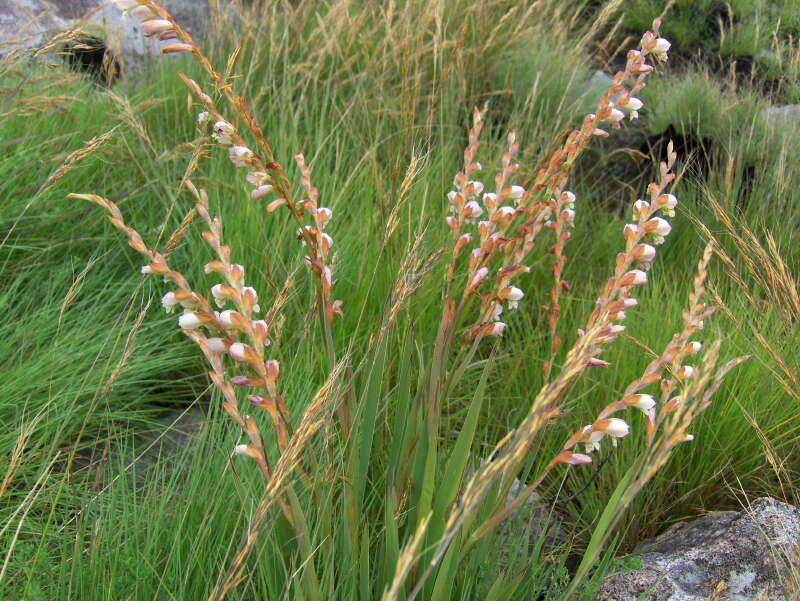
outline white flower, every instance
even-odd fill
[[[229,157],[232,163],[237,167],[245,167],[253,159],[253,153],[249,148],[242,146],[232,146],[229,150]]]
[[[161,300],[162,305],[166,311],[166,312],[171,313],[179,302],[175,296],[174,292],[170,291],[163,296]]]
[[[189,311],[179,317],[178,323],[180,328],[184,330],[193,330],[201,326],[202,324],[196,313]]]
[[[469,286],[471,288],[478,286],[488,275],[489,272],[487,267],[482,267],[476,271],[475,274],[471,280]],[[474,249],[473,253],[477,250],[481,249]]]
[[[128,14],[142,21],[149,19],[155,18],[158,16],[148,7],[143,5],[139,5],[130,10]]]
[[[223,353],[227,350],[222,338],[216,337],[208,338],[207,341],[208,348],[213,352],[218,353]]]
[[[674,210],[678,203],[677,198],[672,194],[662,194],[656,198],[655,202],[658,207],[662,209],[670,210]]]
[[[690,379],[694,373],[694,368],[691,366],[681,366],[676,373],[676,377],[681,380]]]
[[[632,250],[632,254],[637,260],[649,263],[653,260],[656,254],[656,251],[654,247],[648,244],[639,244]]]
[[[242,362],[246,360],[246,352],[248,349],[247,345],[240,342],[237,342],[230,345],[228,352],[231,358],[237,361]]]
[[[223,284],[215,284],[211,289],[212,296],[214,297],[215,303],[218,307],[223,307],[227,299],[223,289]]]
[[[252,312],[259,312],[260,308],[258,304],[258,296],[256,290],[252,287],[247,286],[242,289],[243,294],[247,294],[252,295],[252,302],[254,303],[252,307]]]
[[[273,190],[273,186],[268,184],[263,185],[259,186],[251,191],[250,196],[252,200],[258,200],[262,198],[268,194]]]
[[[691,341],[687,346],[687,352],[691,354],[696,354],[701,351],[702,345],[699,341]]]
[[[511,286],[512,287],[507,287],[500,291],[500,297],[508,300],[508,309],[516,309],[518,306],[518,301],[522,299],[524,295],[523,291],[517,287]]]
[[[620,438],[628,435],[630,431],[629,425],[624,420],[616,418],[610,418],[607,420],[601,420],[602,424],[602,430],[605,434],[616,438]]]
[[[642,285],[647,283],[647,276],[646,272],[639,270],[630,270],[620,278],[619,286],[633,286]]]
[[[233,316],[237,312],[230,310],[226,310],[221,312],[219,316],[219,320],[225,327],[230,328],[235,327],[233,321]]]
[[[517,185],[513,185],[510,190],[509,197],[513,199],[519,199],[525,194],[525,189],[521,186]]]
[[[497,214],[499,214],[500,218],[509,218],[514,215],[516,211],[513,207],[508,206],[504,206],[497,209]]]
[[[475,195],[479,195],[483,192],[484,184],[480,181],[469,181],[466,186],[472,186],[473,194]]]
[[[647,201],[641,200],[637,200],[633,206],[633,212],[635,216],[641,215],[646,213],[650,210],[650,205]]]
[[[324,226],[332,217],[332,209],[325,207],[321,207],[316,210],[315,215],[315,220],[320,226]]]
[[[474,220],[482,214],[483,210],[480,206],[476,201],[469,201],[464,207],[462,211],[462,215],[467,222],[474,222]]]
[[[625,116],[623,112],[616,108],[612,108],[610,113],[609,118],[612,122],[617,123],[623,120]]]
[[[652,395],[646,394],[633,394],[626,401],[626,405],[639,409],[646,414],[655,407],[656,403]]]
[[[197,123],[202,126],[206,124],[209,120],[210,116],[208,111],[204,111],[199,113],[197,119]]]
[[[140,26],[142,33],[145,37],[150,37],[173,29],[173,26],[171,22],[165,19],[152,19],[143,22]]]
[[[500,321],[492,323],[485,335],[492,336],[502,336],[503,333],[506,327],[506,324]]]
[[[644,225],[645,231],[649,232],[653,232],[660,236],[665,236],[669,234],[672,228],[670,224],[664,219],[660,217],[654,217],[646,222]]]
[[[245,444],[241,444],[234,447],[234,452],[233,450],[234,455],[246,455],[248,452],[248,445]]]
[[[217,142],[224,145],[228,145],[232,144],[232,140],[231,136],[235,133],[235,128],[229,123],[223,120],[216,122],[213,127],[213,136]]]
[[[115,6],[121,10],[127,11],[139,5],[139,0],[112,0]]]
[[[145,275],[149,275],[155,273],[150,265],[145,265],[140,268],[140,272]]]
[[[640,110],[643,106],[642,100],[636,97],[630,97],[626,103],[625,107],[632,111],[636,111]]]
[[[669,41],[664,38],[659,38],[655,41],[655,45],[651,52],[657,55],[662,55],[666,53],[670,49],[671,45]]]

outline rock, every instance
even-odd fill
[[[3,0],[0,10],[0,39],[3,43],[0,54],[6,54],[28,48],[40,48],[55,36],[71,30],[77,30],[98,40],[122,62],[123,73],[136,73],[159,53],[160,48],[168,43],[152,39],[144,39],[139,32],[139,21],[133,17],[123,16],[122,12],[108,0]],[[163,0],[162,5],[172,13],[178,23],[199,41],[206,30],[210,12],[208,0]]]
[[[791,105],[771,106],[766,109],[766,114],[767,118],[772,124],[780,126],[787,123],[800,124],[800,104],[789,104]]]
[[[525,562],[529,561],[532,555],[540,554],[545,555],[560,552],[570,539],[562,526],[564,517],[558,514],[551,505],[545,502],[537,493],[533,493],[519,508],[505,519],[498,527],[498,567],[504,568],[521,559]],[[510,488],[506,504],[510,503],[519,495],[523,488],[519,479],[515,479]]]
[[[693,521],[677,524],[658,537],[640,544],[633,558],[642,563],[638,570],[608,576],[603,583],[597,598],[608,601],[705,601],[711,598],[733,601],[752,601],[761,597],[773,601],[789,601],[795,597],[784,593],[782,586],[791,560],[795,558],[796,545],[800,544],[800,512],[793,506],[768,498],[761,498],[752,503],[748,510],[740,512],[725,512],[708,515]]]

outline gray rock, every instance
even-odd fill
[[[137,19],[126,16],[108,0],[0,0],[0,53],[7,54],[25,49],[42,47],[47,41],[64,32],[77,30],[100,39],[122,62],[123,73],[136,73],[159,53],[161,47],[169,43],[151,39],[144,39],[139,32],[139,23]],[[207,28],[210,11],[208,0],[163,0],[162,5],[172,13],[178,23],[200,42]]]
[[[609,601],[705,601],[711,597],[731,601],[752,601],[762,595],[772,601],[787,601],[796,598],[784,592],[786,578],[800,540],[800,512],[793,506],[768,498],[755,500],[746,511],[711,514],[690,522],[676,524],[661,535],[638,546],[635,557],[643,565],[639,569],[606,577],[597,598]],[[712,597],[715,591],[722,596]]]
[[[800,104],[789,104],[791,105],[775,106],[771,106],[766,109],[766,115],[769,121],[775,125],[781,126],[787,123],[800,124]]]

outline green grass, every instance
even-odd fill
[[[177,70],[203,81],[197,67],[180,58],[163,62],[140,84],[121,83],[110,93],[88,82],[26,65],[8,78],[10,88],[21,82],[13,106],[44,106],[42,96],[64,96],[37,114],[0,116],[0,256],[3,378],[0,384],[0,476],[11,475],[0,501],[0,597],[12,599],[196,599],[206,597],[235,553],[262,486],[251,464],[229,454],[241,436],[221,414],[201,357],[159,307],[165,285],[139,276],[140,258],[123,243],[97,207],[66,199],[71,191],[112,197],[149,244],[163,243],[193,205],[190,195],[177,189],[190,155],[182,145],[196,138]],[[404,506],[392,532],[391,479],[404,464],[391,445],[414,421],[407,413],[435,342],[445,261],[437,261],[380,345],[375,334],[406,250],[418,234],[423,258],[445,241],[445,197],[462,158],[470,106],[489,100],[490,109],[481,160],[490,174],[508,128],[517,128],[524,177],[558,133],[575,124],[592,103],[582,82],[590,71],[591,36],[575,47],[585,30],[550,5],[525,15],[523,3],[496,1],[468,10],[460,3],[418,3],[384,23],[367,4],[302,4],[293,16],[271,7],[245,29],[236,85],[254,104],[258,119],[294,182],[293,153],[303,151],[324,204],[334,210],[335,298],[344,299],[345,317],[334,328],[335,347],[351,353],[360,410],[376,412],[363,422],[359,447],[313,447],[334,466],[315,483],[319,498],[307,499],[322,582],[338,574],[330,599],[378,599],[394,571],[391,559],[415,529],[414,507]],[[798,141],[762,119],[763,98],[729,90],[700,73],[650,78],[640,135],[657,135],[669,127],[713,142],[707,172],[690,162],[674,192],[683,202],[627,327],[636,341],[659,351],[677,329],[703,243],[695,219],[732,247],[706,200],[711,194],[760,234],[771,231],[795,274],[798,263]],[[721,311],[708,322],[703,339],[723,338],[723,357],[752,353],[753,358],[732,373],[692,431],[697,439],[679,449],[631,507],[616,546],[626,550],[670,523],[709,510],[737,507],[738,494],[785,496],[751,423],[756,423],[785,462],[790,484],[798,486],[798,406],[769,375],[774,362],[752,333],[756,325],[779,355],[795,365],[800,347],[797,325],[770,308],[766,291],[753,289],[766,311],[757,315],[717,263],[710,280],[738,322],[735,326]],[[209,190],[212,211],[221,215],[234,260],[247,266],[247,280],[266,299],[274,296],[288,276],[293,282],[270,355],[281,362],[281,391],[297,416],[325,379],[327,367],[315,319],[309,313],[314,293],[290,219],[283,211],[269,215],[247,198],[246,186],[219,149],[211,148],[194,181]],[[550,286],[548,255],[539,254],[516,284],[527,292],[495,353],[483,345],[443,407],[439,453],[448,457],[480,397],[471,454],[459,457],[470,471],[525,414],[542,381],[540,366],[549,349],[542,306]],[[576,338],[622,246],[621,228],[631,214],[610,211],[595,169],[582,164],[571,185],[578,198],[575,236],[567,247],[569,284],[559,327],[566,350]],[[486,598],[501,591],[558,599],[568,578],[556,562],[518,555],[500,579],[490,537],[424,590],[424,598]],[[595,466],[572,468],[549,479],[541,493],[566,520],[578,553],[614,488],[644,446],[641,414],[628,410],[633,434],[623,441],[592,481]],[[532,474],[548,462],[572,431],[588,422],[640,374],[650,357],[624,335],[603,355],[613,366],[588,372],[566,401],[567,415],[546,430],[528,459]],[[303,598],[288,525],[274,516],[248,564],[247,579],[231,599]],[[153,418],[194,403],[209,413],[200,437],[134,479],[124,459],[138,435],[158,428]],[[202,291],[209,287],[201,266],[212,257],[193,222],[170,259]],[[347,501],[336,487],[350,461],[361,461],[358,535],[365,546],[353,548],[341,509]],[[69,153],[108,131],[108,140],[51,185],[45,182]],[[220,65],[230,48],[215,37],[209,48]],[[413,179],[402,197],[402,183],[410,162],[417,161]],[[676,29],[673,42],[691,47],[693,41]],[[649,177],[655,170],[645,159],[638,170]],[[397,227],[385,226],[397,202]],[[480,378],[486,377],[485,396],[475,395]],[[25,451],[11,462],[17,440]],[[589,483],[572,502],[560,502]]]

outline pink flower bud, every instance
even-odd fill
[[[648,394],[634,394],[622,399],[625,405],[639,409],[646,414],[655,407],[656,403],[653,397]]]
[[[486,331],[486,336],[494,336],[498,337],[502,335],[506,327],[506,324],[502,322],[495,322],[489,325]]]
[[[635,286],[642,285],[647,283],[647,276],[646,272],[636,269],[638,270],[631,270],[626,273],[620,278],[619,283],[621,287]]]
[[[207,341],[208,348],[213,352],[218,353],[223,353],[227,351],[227,348],[222,338],[216,337],[208,338]]]
[[[674,209],[677,206],[678,202],[677,198],[672,194],[661,194],[656,198],[655,203],[657,207],[670,210]]]
[[[700,352],[702,345],[699,341],[694,341],[689,343],[684,347],[683,351],[687,354],[696,354]]]
[[[247,345],[239,342],[231,344],[228,350],[229,356],[236,361],[243,362],[247,360],[248,351],[252,352]]]
[[[639,244],[633,248],[632,252],[632,256],[636,259],[640,261],[649,263],[655,258],[656,252],[655,248],[648,244]]]
[[[525,189],[521,186],[517,185],[513,185],[510,189],[509,197],[513,199],[521,199],[525,192]]]
[[[632,111],[636,111],[640,110],[643,106],[642,100],[636,97],[630,97],[627,102],[625,106],[628,109]]]
[[[324,207],[321,207],[316,210],[315,215],[315,219],[317,223],[320,227],[324,226],[332,217],[332,209]]]
[[[130,10],[128,14],[142,21],[155,18],[158,16],[148,6],[140,5]]]
[[[662,55],[666,53],[670,49],[671,45],[669,41],[664,38],[659,38],[655,40],[655,44],[651,51],[654,54],[658,55]]]
[[[609,118],[613,123],[618,123],[624,119],[625,115],[623,112],[616,108],[613,108],[610,113]]]
[[[184,330],[192,330],[196,329],[202,325],[201,321],[198,317],[196,313],[192,312],[187,312],[179,317],[178,323],[180,328]]]
[[[488,268],[482,267],[477,270],[475,274],[471,280],[469,286],[470,288],[474,288],[480,284],[488,275]],[[475,250],[480,250],[479,248]]]
[[[252,151],[246,147],[242,146],[232,146],[229,150],[229,157],[232,163],[237,167],[243,167],[247,166],[253,157]]]
[[[626,240],[632,240],[636,238],[639,233],[639,229],[638,225],[634,224],[626,224],[623,229],[623,235]]]
[[[262,198],[268,194],[273,190],[273,186],[267,184],[259,186],[251,191],[250,196],[252,200],[258,200]]]
[[[660,217],[656,217],[647,221],[644,225],[645,232],[653,232],[661,236],[665,236],[669,234],[672,229],[670,223]]]
[[[620,438],[628,435],[630,431],[628,424],[623,420],[616,418],[609,418],[600,420],[591,426],[593,430],[616,438]]]
[[[484,186],[483,182],[477,181],[469,181],[467,184],[468,190],[471,186],[471,191],[473,195],[479,195],[483,192]]]
[[[511,286],[513,287],[507,287],[501,290],[499,294],[500,297],[509,300],[514,301],[518,301],[524,297],[524,293],[521,289]]]
[[[636,216],[645,214],[649,211],[650,207],[649,203],[643,200],[637,200],[633,206],[633,211]]]
[[[161,49],[161,54],[170,54],[188,52],[193,52],[195,47],[190,44],[184,43],[178,43],[174,44],[171,44]]]
[[[579,465],[591,463],[592,459],[587,455],[579,453],[571,453],[569,458],[563,462],[572,465]]]
[[[127,11],[136,7],[139,5],[139,0],[111,0],[117,8],[121,10]]]
[[[482,214],[483,210],[480,206],[476,201],[469,201],[463,208],[461,213],[462,217],[469,221],[473,220]]]
[[[230,145],[232,142],[232,136],[235,132],[235,128],[229,123],[223,120],[219,120],[213,126],[213,136],[218,143],[225,145]]]
[[[166,312],[171,313],[179,302],[176,297],[174,292],[170,291],[163,296],[161,300],[162,305],[166,311]]]

